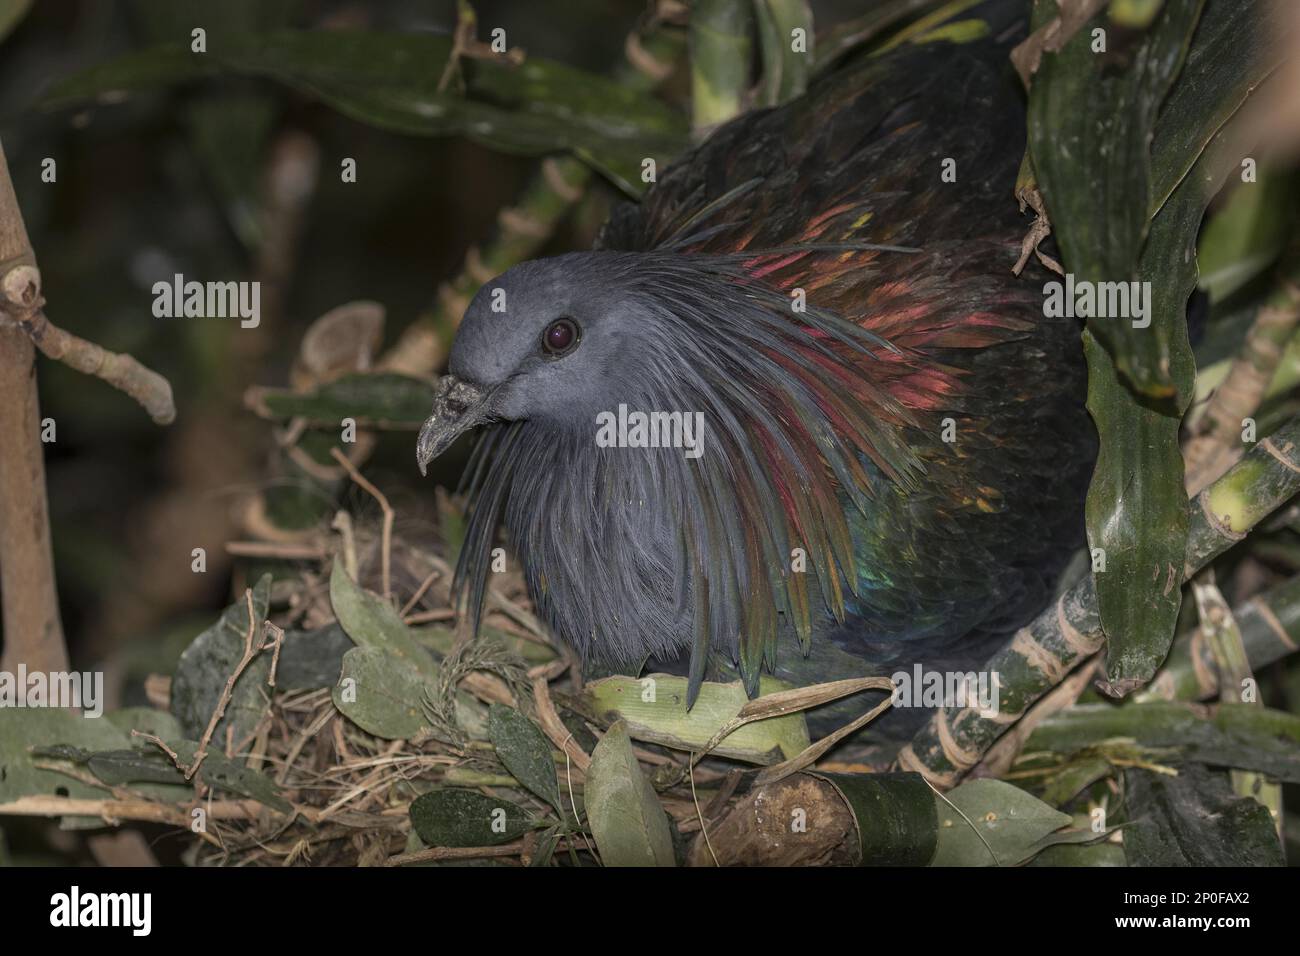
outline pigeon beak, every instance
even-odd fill
[[[491,416],[491,391],[446,374],[439,381],[430,417],[423,424],[417,440],[417,461],[422,475],[426,474],[427,465],[450,446],[458,436],[471,428],[488,420]]]

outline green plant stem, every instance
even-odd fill
[[[1257,671],[1300,649],[1300,574],[1266,592],[1257,595],[1236,608],[1233,612],[1251,669]],[[1220,692],[1220,672],[1212,649],[1202,629],[1198,627],[1178,640],[1154,681],[1134,696],[1134,701],[1167,700],[1203,700],[1218,696]]]

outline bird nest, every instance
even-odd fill
[[[345,518],[333,552],[298,563],[292,577],[262,578],[185,652],[175,677],[152,682],[153,701],[179,716],[181,731],[199,737],[197,748],[183,752],[156,735],[136,733],[163,751],[194,789],[191,798],[173,804],[179,817],[204,811],[186,859],[196,865],[405,865],[421,863],[584,864],[602,860],[586,805],[594,750],[612,723],[627,723],[621,710],[585,684],[570,653],[555,645],[534,615],[519,573],[494,574],[478,636],[471,637],[453,600],[448,556],[393,537],[389,520],[380,529],[355,527]],[[638,785],[637,803],[667,824],[645,840],[647,860],[713,863],[729,850],[696,838],[710,819],[719,818],[745,792],[743,764],[724,757],[697,758],[702,738],[726,723],[726,709],[706,712],[688,732],[635,715],[622,766],[604,776]],[[713,749],[751,763],[800,751],[807,739],[779,746],[753,728],[716,741]],[[827,813],[842,815],[839,836],[852,832],[852,823],[832,795],[801,792],[802,803],[830,799]],[[803,849],[810,862],[834,862],[844,851],[820,845]],[[628,678],[612,678],[615,693],[644,686]],[[739,685],[707,685],[735,692],[733,715],[745,701]],[[215,759],[220,764],[210,776],[202,768]],[[780,731],[792,720],[769,721]]]

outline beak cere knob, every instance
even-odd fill
[[[491,392],[472,383],[461,380],[449,374],[442,377],[438,384],[430,417],[424,422],[417,439],[417,462],[422,475],[426,474],[428,463],[442,453],[464,432],[489,419]]]

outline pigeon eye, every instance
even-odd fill
[[[565,354],[573,349],[579,341],[580,335],[577,324],[570,319],[562,318],[551,323],[545,330],[542,337],[542,344],[544,351],[553,356],[559,356]]]

